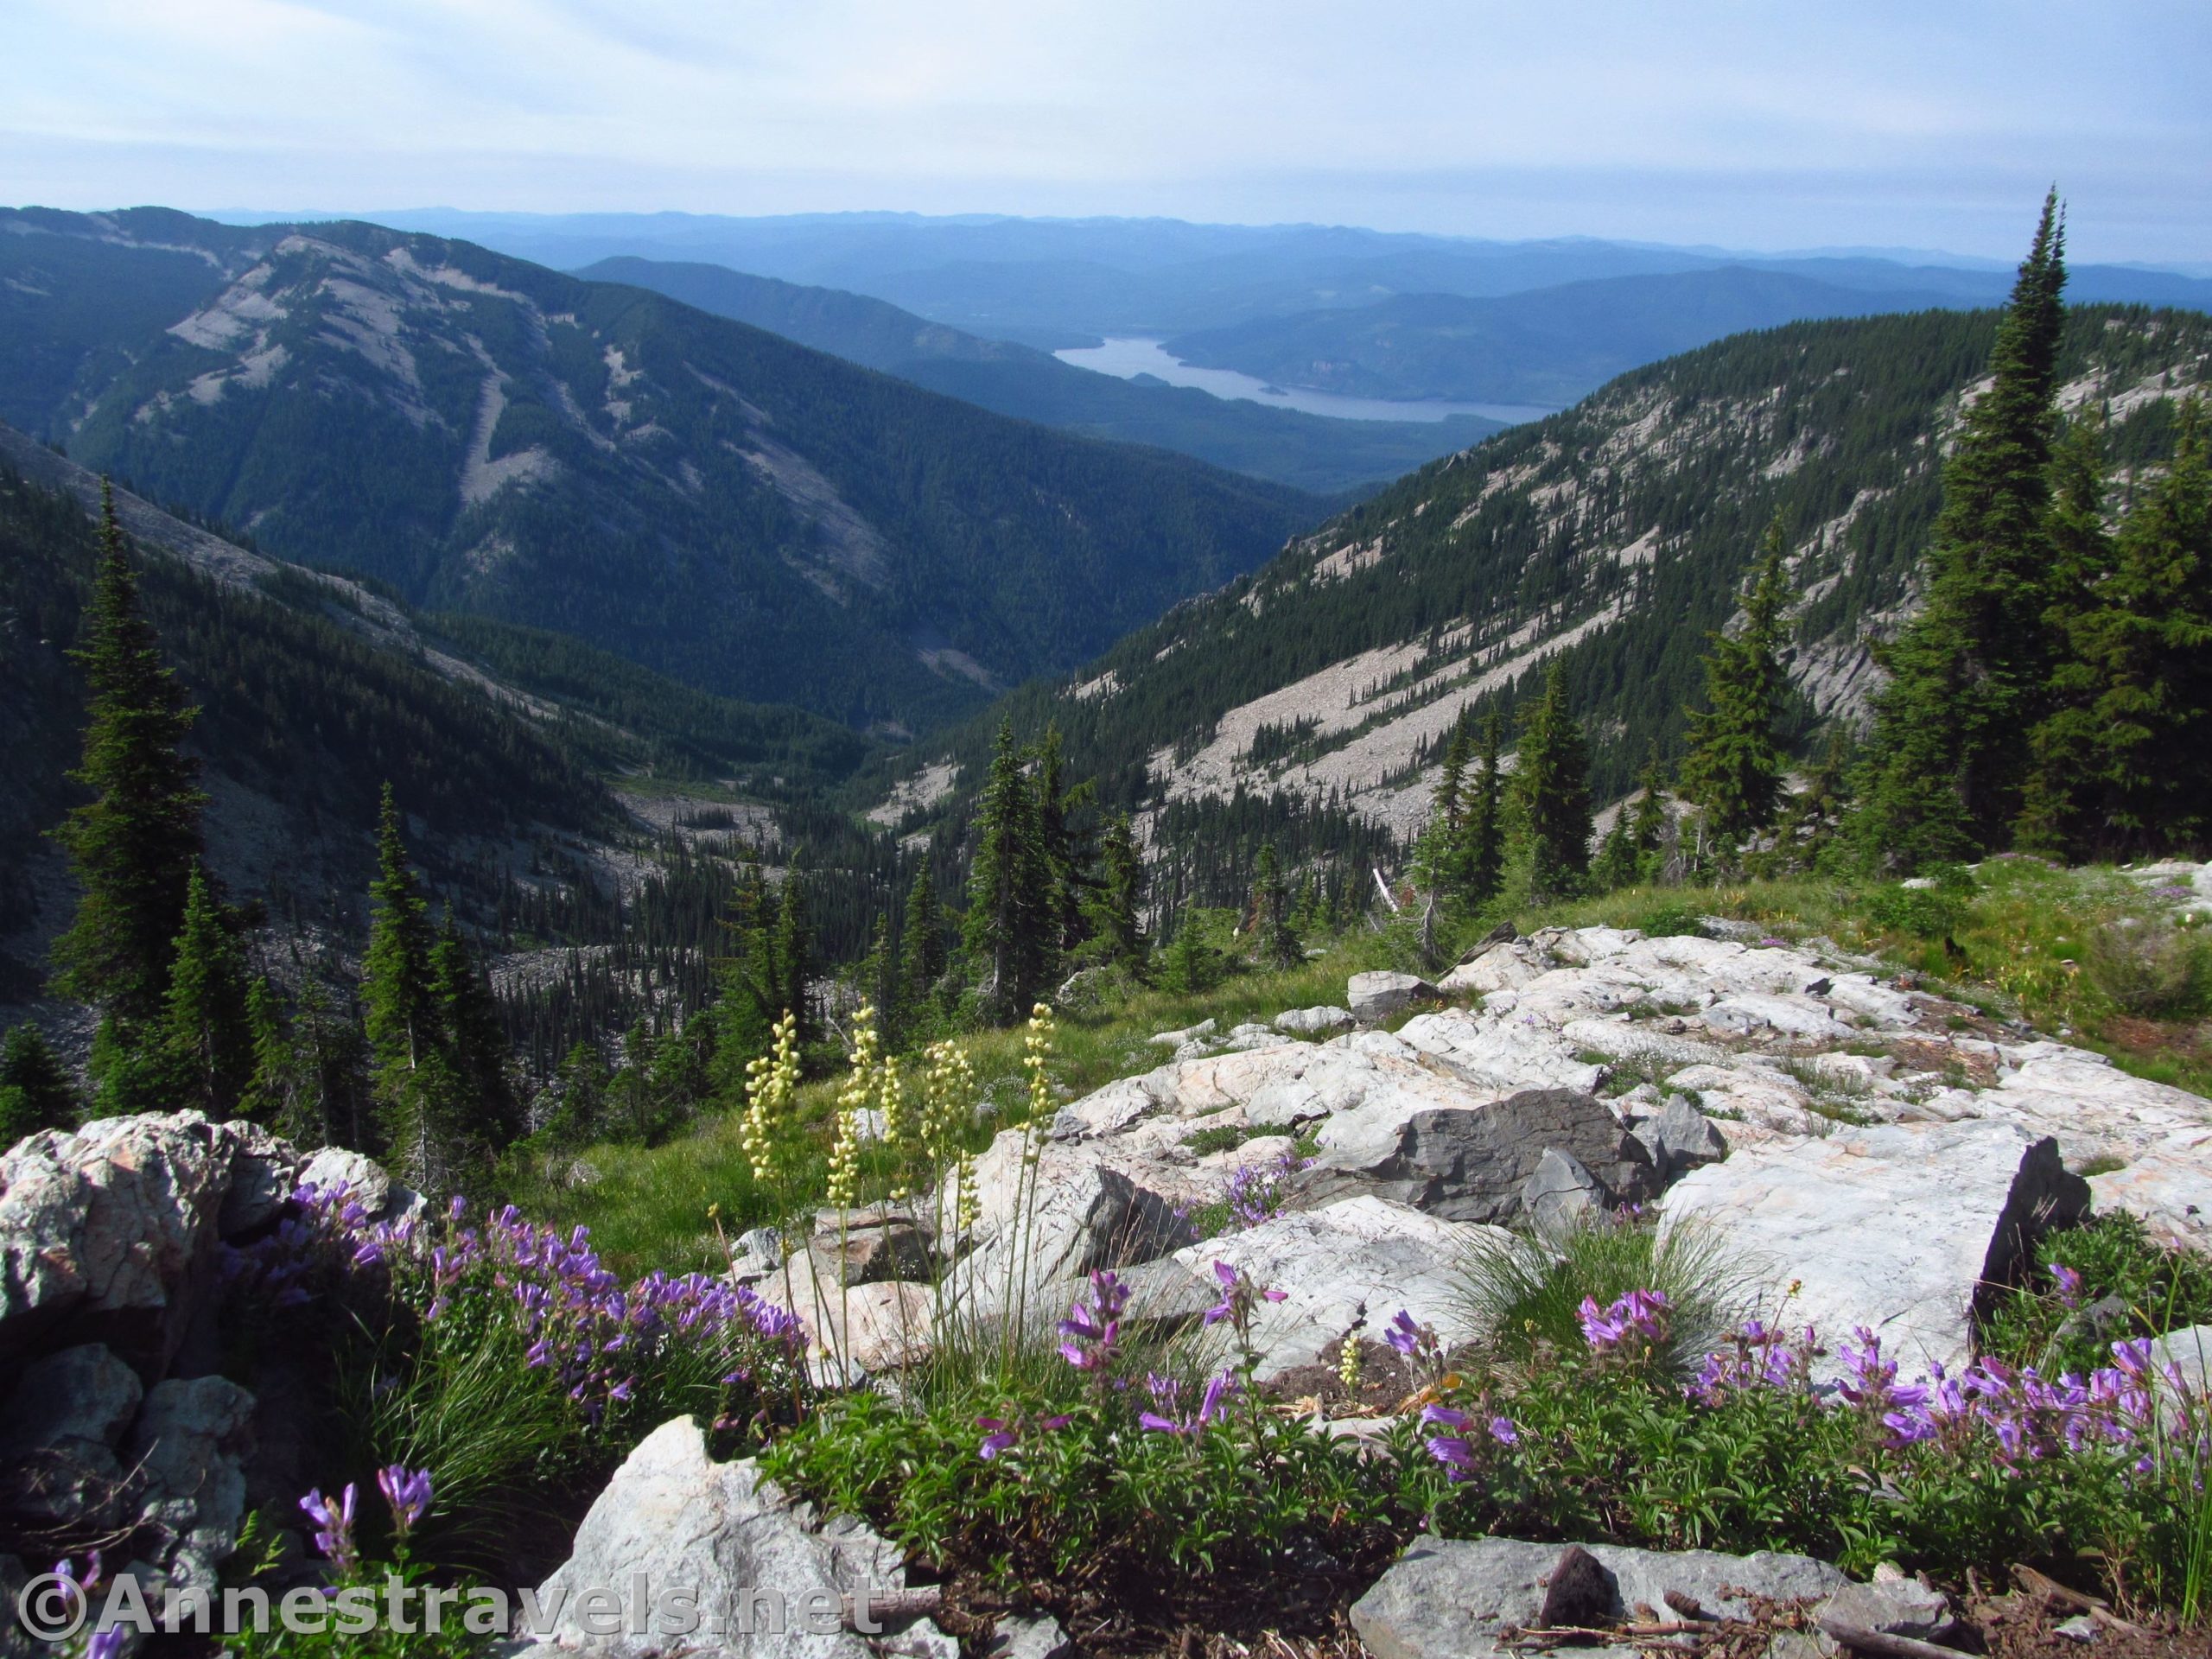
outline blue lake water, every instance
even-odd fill
[[[1556,412],[1544,406],[1437,401],[1402,401],[1350,397],[1306,390],[1278,388],[1239,371],[1191,366],[1169,354],[1157,338],[1107,338],[1100,346],[1062,349],[1054,354],[1065,363],[1127,379],[1147,373],[1175,386],[1194,387],[1226,400],[1240,399],[1313,415],[1344,419],[1437,422],[1456,415],[1475,415],[1509,423],[1522,423]]]

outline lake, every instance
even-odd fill
[[[1157,338],[1110,337],[1096,347],[1060,349],[1054,355],[1070,365],[1128,379],[1147,373],[1173,385],[1198,388],[1224,400],[1243,399],[1268,406],[1341,419],[1437,422],[1455,415],[1474,415],[1514,425],[1537,419],[1557,411],[1544,406],[1437,401],[1400,401],[1350,397],[1306,390],[1280,388],[1237,371],[1191,366],[1169,354]]]

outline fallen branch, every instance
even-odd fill
[[[1866,1628],[1823,1611],[1816,1620],[1821,1630],[1840,1644],[1876,1659],[1961,1659],[1961,1650],[1914,1638]]]

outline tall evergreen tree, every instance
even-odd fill
[[[107,485],[103,482],[100,554],[81,648],[70,653],[86,675],[90,708],[81,764],[70,776],[92,791],[94,799],[73,810],[55,834],[83,890],[72,924],[53,946],[56,991],[99,1007],[106,1029],[96,1052],[95,1081],[123,1110],[143,1103],[114,1100],[107,1084],[122,1062],[141,1057],[142,1030],[161,1016],[175,943],[183,924],[190,877],[201,849],[200,812],[206,798],[195,785],[196,765],[180,747],[197,713],[162,661],[157,637],[140,609],[136,574]]]
[[[10,1147],[26,1136],[45,1130],[73,1127],[81,1113],[78,1096],[64,1070],[36,1027],[26,1023],[11,1029],[0,1046],[0,1150]]]
[[[976,972],[978,1009],[988,1021],[1003,1024],[1025,1015],[1046,981],[1053,954],[1051,937],[1057,919],[1052,873],[1042,842],[1036,799],[1007,721],[1000,728],[988,775],[976,809],[977,850],[971,873],[964,944]]]
[[[2103,738],[2094,711],[2101,677],[2088,658],[2084,622],[2098,608],[2100,587],[2112,575],[2115,551],[2105,522],[2106,487],[2103,434],[2101,422],[2086,417],[2072,422],[2053,453],[2049,531],[2053,554],[2044,622],[2053,645],[2046,712],[2030,734],[2030,770],[2014,844],[2021,850],[2065,859],[2086,858],[2099,838],[2094,819],[2101,804],[2093,780]]]
[[[474,959],[449,912],[430,955],[430,971],[443,1039],[467,1117],[468,1138],[494,1147],[505,1145],[523,1132],[522,1114],[508,1071],[508,1046],[500,1021],[497,1000],[487,976]]]
[[[1503,886],[1507,838],[1505,783],[1502,763],[1503,717],[1495,706],[1486,712],[1481,728],[1475,773],[1467,786],[1469,792],[1462,846],[1463,863],[1456,882],[1470,911],[1487,904],[1497,897]]]
[[[2001,842],[2019,810],[2030,755],[2025,734],[2039,716],[2048,671],[2044,615],[2053,559],[2046,516],[2058,352],[2063,328],[2063,225],[2054,190],[1998,327],[1988,387],[1967,410],[1943,475],[1944,502],[1928,556],[1926,598],[1920,612],[1878,657],[1894,677],[1876,702],[1876,720],[1860,776],[1850,837],[1865,864],[1897,868],[1968,856]]]
[[[174,1107],[198,1110],[217,1119],[230,1117],[253,1071],[253,1040],[248,1018],[246,973],[238,944],[197,861],[189,873],[185,913],[173,948],[171,970],[158,1037],[162,1069]]]
[[[900,941],[899,1001],[903,1022],[910,1035],[925,1034],[934,1030],[935,994],[948,964],[943,912],[937,896],[929,858],[925,855],[907,897]]]
[[[309,1079],[299,1043],[286,1018],[280,996],[266,976],[256,976],[246,989],[246,1022],[251,1053],[251,1071],[236,1108],[237,1116],[263,1124],[285,1138],[310,1147],[327,1143],[320,1126],[307,1122]]]
[[[372,923],[361,987],[372,1063],[372,1089],[385,1146],[403,1178],[426,1192],[449,1187],[461,1161],[461,1127],[457,1120],[459,1086],[449,1061],[432,959],[436,937],[408,859],[394,795],[388,784],[384,790],[378,830],[378,874],[372,885]]]
[[[1639,790],[1633,804],[1624,802],[1591,872],[1593,883],[1599,890],[1608,892],[1660,880],[1669,817],[1662,791],[1662,767],[1656,741],[1639,779]]]
[[[1279,969],[1303,961],[1303,947],[1289,925],[1290,898],[1278,855],[1272,841],[1262,842],[1257,855],[1250,901],[1251,936],[1260,962]]]
[[[768,968],[776,992],[773,999],[776,1016],[788,1012],[796,1018],[798,1040],[803,1050],[823,1040],[822,1023],[810,990],[817,975],[809,877],[806,874],[803,849],[794,849],[776,898],[775,918]]]
[[[2070,703],[2037,731],[2037,772],[2060,780],[2051,797],[2067,810],[2051,815],[2077,855],[2131,855],[2200,846],[2212,829],[2212,782],[2201,759],[2212,733],[2212,469],[2208,467],[2201,408],[2194,400],[2184,409],[2176,455],[2167,473],[2129,514],[2114,541],[2111,572],[2065,632],[2077,671],[2063,678]],[[2040,788],[2031,791],[2031,804],[2044,800]]]
[[[1592,828],[1586,741],[1569,707],[1564,662],[1555,657],[1547,671],[1544,693],[1524,718],[1512,784],[1528,856],[1531,899],[1542,901],[1573,896],[1583,890],[1588,877]]]
[[[1681,793],[1701,809],[1707,830],[1721,845],[1731,848],[1767,829],[1773,823],[1785,766],[1777,730],[1785,683],[1779,655],[1783,639],[1782,613],[1788,596],[1782,563],[1786,546],[1778,517],[1769,529],[1745,607],[1745,619],[1739,632],[1714,635],[1704,660],[1706,709],[1690,713],[1690,749],[1681,767]]]
[[[1128,815],[1124,811],[1108,822],[1100,845],[1101,868],[1098,885],[1090,905],[1090,926],[1104,961],[1142,970],[1149,951],[1141,925],[1145,879],[1143,866]]]
[[[1046,942],[1052,958],[1046,964],[1044,978],[1057,976],[1061,958],[1083,938],[1084,901],[1089,887],[1087,849],[1074,828],[1074,816],[1094,792],[1090,780],[1069,789],[1065,784],[1065,740],[1056,725],[1049,725],[1035,753],[1033,793],[1036,805],[1039,844],[1051,882]]]

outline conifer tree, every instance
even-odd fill
[[[1108,823],[1100,844],[1101,868],[1098,887],[1091,898],[1089,919],[1092,936],[1102,944],[1102,960],[1142,970],[1148,954],[1148,944],[1141,928],[1145,881],[1143,867],[1128,815],[1124,811]]]
[[[1770,527],[1745,604],[1745,620],[1738,633],[1714,635],[1704,660],[1706,709],[1689,713],[1690,749],[1681,767],[1681,793],[1702,810],[1706,829],[1723,847],[1732,848],[1771,826],[1781,792],[1784,763],[1777,730],[1785,683],[1779,656],[1783,639],[1782,613],[1788,597],[1783,568],[1784,537],[1778,517]]]
[[[1456,883],[1469,910],[1478,909],[1496,899],[1503,885],[1507,835],[1504,777],[1502,766],[1503,719],[1495,706],[1487,712],[1482,724],[1476,771],[1469,784],[1461,867]]]
[[[76,1123],[81,1110],[75,1090],[38,1027],[27,1023],[11,1029],[0,1046],[0,1151],[28,1136],[43,1130],[67,1128]]]
[[[1252,938],[1258,959],[1266,965],[1282,969],[1303,960],[1303,948],[1289,923],[1289,895],[1276,849],[1272,842],[1263,842],[1257,854],[1251,897]]]
[[[448,1185],[460,1160],[460,1126],[454,1120],[458,1086],[449,1065],[432,960],[436,938],[408,858],[393,791],[385,785],[378,828],[378,873],[371,887],[372,914],[362,985],[365,1022],[371,1057],[372,1091],[385,1144],[403,1178],[423,1192],[436,1192]]]
[[[776,991],[772,1002],[778,1014],[789,1014],[796,1020],[798,1039],[802,1049],[822,1040],[822,1024],[811,1001],[810,988],[817,976],[809,880],[805,872],[803,849],[794,849],[776,898],[775,923],[770,952],[769,973]]]
[[[2201,408],[2194,400],[2185,409],[2174,459],[2167,473],[2129,514],[2113,543],[2111,572],[2065,632],[2079,671],[2064,678],[2070,705],[2038,728],[2038,767],[2063,781],[2064,816],[2044,806],[2076,853],[2128,856],[2199,845],[2212,829],[2212,785],[2202,760],[2212,720],[2212,469],[2208,467]]]
[[[505,1145],[522,1132],[521,1110],[508,1071],[508,1047],[490,979],[473,958],[449,912],[430,955],[430,969],[443,1039],[471,1137],[494,1147]]]
[[[772,927],[776,908],[758,861],[748,860],[741,875],[724,926],[729,947],[716,964],[717,996],[712,1008],[714,1096],[725,1109],[738,1109],[744,1103],[748,1062],[769,1052],[773,1024],[785,1010],[779,999],[785,989],[775,966]]]
[[[964,944],[976,972],[978,1007],[984,1020],[1006,1024],[1025,1014],[1046,981],[1051,963],[1050,935],[1057,915],[1052,873],[1043,848],[1035,798],[1007,721],[1001,726],[989,772],[976,809],[978,847],[970,877]]]
[[[256,976],[246,988],[246,1021],[251,1056],[251,1071],[236,1108],[236,1116],[265,1125],[284,1138],[311,1148],[327,1143],[319,1126],[307,1124],[306,1098],[308,1083],[301,1048],[286,1019],[280,996],[266,976]]]
[[[2106,484],[2101,423],[2086,417],[2071,423],[2055,450],[2051,471],[2052,501],[2048,524],[2053,554],[2045,619],[2055,660],[2047,690],[2048,710],[2030,734],[2030,769],[2014,843],[2020,850],[2065,859],[2085,859],[2098,839],[2094,822],[2100,803],[2093,779],[2102,738],[2093,708],[2099,694],[2099,672],[2087,658],[2084,621],[2097,607],[2099,586],[2113,573],[2113,547],[2105,523]]]
[[[1876,655],[1894,677],[1879,697],[1848,833],[1863,864],[1898,869],[1970,856],[2001,842],[2018,813],[2030,757],[2026,733],[2040,716],[2048,671],[2044,615],[2053,558],[2046,517],[2058,353],[2063,326],[2063,224],[2054,190],[1998,327],[1989,386],[1967,410],[1943,475],[1944,502],[1928,556],[1926,601],[1894,643]]]
[[[206,798],[195,785],[196,765],[180,747],[197,713],[162,659],[158,639],[140,607],[137,577],[108,487],[103,481],[100,555],[81,648],[71,652],[88,681],[89,712],[81,763],[70,777],[92,790],[94,799],[73,810],[55,834],[83,890],[73,921],[52,948],[57,992],[96,1005],[105,1027],[95,1057],[95,1082],[124,1110],[141,1103],[114,1100],[107,1082],[139,1053],[143,1030],[160,1018],[175,942],[183,923],[189,879],[201,849],[200,812]]]
[[[1662,791],[1663,771],[1656,741],[1638,780],[1639,789],[1632,804],[1624,801],[1592,868],[1592,883],[1600,890],[1609,892],[1632,886],[1656,883],[1662,876],[1669,817]]]
[[[943,913],[936,894],[930,859],[925,855],[908,894],[900,942],[899,1004],[902,1023],[910,1036],[933,1033],[936,989],[948,966]]]
[[[1463,887],[1466,861],[1466,769],[1470,753],[1465,720],[1455,721],[1448,734],[1427,822],[1416,850],[1415,862],[1429,887],[1450,908],[1457,909],[1464,901]]]
[[[253,1042],[248,1019],[246,975],[238,946],[197,861],[189,871],[185,914],[173,948],[171,970],[158,1037],[162,1070],[174,1108],[197,1110],[219,1120],[231,1116],[253,1070]]]
[[[1057,976],[1062,957],[1083,938],[1083,904],[1089,885],[1086,872],[1089,853],[1073,829],[1073,815],[1090,799],[1094,789],[1090,780],[1070,789],[1065,786],[1065,741],[1056,725],[1049,725],[1036,751],[1033,789],[1039,849],[1051,882],[1046,943],[1049,957],[1040,980]]]
[[[1592,830],[1586,740],[1568,704],[1564,662],[1555,657],[1547,672],[1543,695],[1524,718],[1512,785],[1529,860],[1530,898],[1540,902],[1574,896],[1587,884]]]

